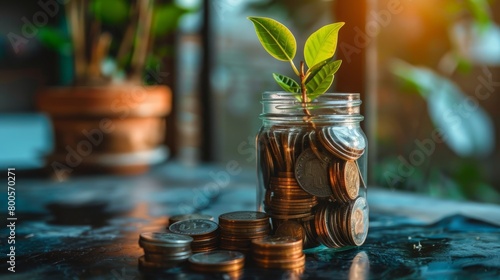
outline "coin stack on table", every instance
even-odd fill
[[[193,239],[191,246],[193,253],[206,252],[218,249],[219,237],[219,232],[217,223],[206,219],[191,219],[189,220],[185,220],[179,221],[174,223],[169,226],[169,231],[174,233],[186,235],[192,237]]]
[[[235,251],[219,250],[214,251],[194,254],[189,259],[190,266],[193,270],[201,272],[218,272],[218,273],[239,271],[244,267],[245,259],[244,254]]]
[[[226,250],[232,250],[247,253],[251,250],[251,240],[262,238],[269,235],[271,230],[270,226],[269,217],[266,213],[251,211],[238,211],[223,214],[219,216],[220,236],[220,248]]]
[[[163,268],[175,266],[187,260],[192,255],[191,246],[192,238],[185,235],[162,232],[145,232],[140,234],[139,242],[139,246],[143,248],[145,254],[139,258],[139,266],[146,268]]]
[[[260,183],[264,192],[262,204],[265,212],[269,213],[274,230],[278,235],[302,238],[305,248],[315,247],[320,243],[328,247],[341,247],[353,245],[359,246],[364,242],[368,228],[368,208],[361,185],[366,188],[357,160],[364,154],[366,146],[365,138],[357,129],[346,126],[309,127],[300,129],[277,125],[260,132],[258,139]],[[356,234],[347,231],[352,229],[351,225],[356,225]],[[350,212],[356,211],[355,216]]]
[[[301,239],[287,236],[270,236],[260,239],[256,239],[252,241],[252,256],[255,264],[263,268],[294,269],[304,267],[305,263],[305,255],[303,252],[303,242]]]

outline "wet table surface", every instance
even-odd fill
[[[140,271],[137,264],[142,251],[138,244],[139,232],[165,230],[169,216],[189,212],[201,212],[216,217],[224,212],[255,209],[255,179],[253,170],[244,170],[235,176],[227,173],[226,167],[212,166],[187,167],[172,163],[156,168],[147,174],[133,177],[105,176],[80,177],[61,182],[45,179],[30,179],[17,176],[16,186],[15,273],[8,272],[9,229],[3,226],[0,232],[0,242],[2,250],[0,277],[8,279],[255,279],[452,279],[500,279],[500,206],[439,200],[415,195],[373,188],[369,190],[370,228],[368,238],[363,246],[342,250],[319,248],[307,251],[306,268],[301,272],[259,269],[249,264],[237,275],[194,273],[184,266],[157,272]],[[6,214],[7,196],[5,191],[0,200]]]

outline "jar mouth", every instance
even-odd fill
[[[314,100],[321,100],[325,99],[330,100],[342,100],[347,101],[352,100],[352,101],[356,100],[360,100],[360,93],[344,93],[328,92],[323,94]],[[295,99],[295,96],[300,94],[281,91],[265,91],[262,95],[262,101],[269,100],[275,100],[284,99],[282,100],[291,99]]]
[[[337,119],[347,118],[351,121],[361,121],[363,117],[360,113],[360,106],[362,102],[359,93],[325,93],[314,100],[305,104],[301,103],[297,97],[298,94],[280,91],[267,91],[262,94],[263,113],[259,116],[264,119],[272,119],[290,116],[304,116],[307,109],[312,118],[323,119]]]

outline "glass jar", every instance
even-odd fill
[[[328,247],[337,248],[348,246],[359,246],[365,241],[368,230],[368,206],[366,200],[367,148],[367,139],[359,124],[364,118],[360,113],[361,100],[358,93],[326,93],[304,106],[292,93],[278,92],[265,92],[262,96],[263,112],[260,116],[263,122],[257,137],[257,164],[258,186],[257,192],[258,210],[270,214],[274,233],[280,235],[289,235],[303,239],[305,248],[315,247],[322,244]]]

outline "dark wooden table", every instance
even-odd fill
[[[2,250],[0,277],[7,279],[227,279],[233,277],[244,279],[390,279],[397,278],[420,279],[493,279],[500,277],[500,206],[438,200],[416,195],[374,189],[369,189],[370,219],[370,232],[366,242],[362,247],[343,250],[320,248],[307,251],[306,269],[300,273],[290,271],[266,270],[249,265],[238,275],[201,274],[190,271],[186,266],[157,272],[139,271],[137,261],[143,250],[137,244],[139,232],[165,229],[170,215],[191,212],[200,212],[217,216],[224,212],[255,209],[255,178],[253,170],[231,170],[224,166],[185,167],[176,162],[154,168],[149,174],[134,177],[106,176],[94,176],[73,178],[62,183],[46,179],[29,179],[19,175],[16,180],[15,239],[15,274],[8,271],[10,229],[4,225],[0,231],[0,242]],[[7,214],[7,193],[3,192],[1,199],[3,212]]]

